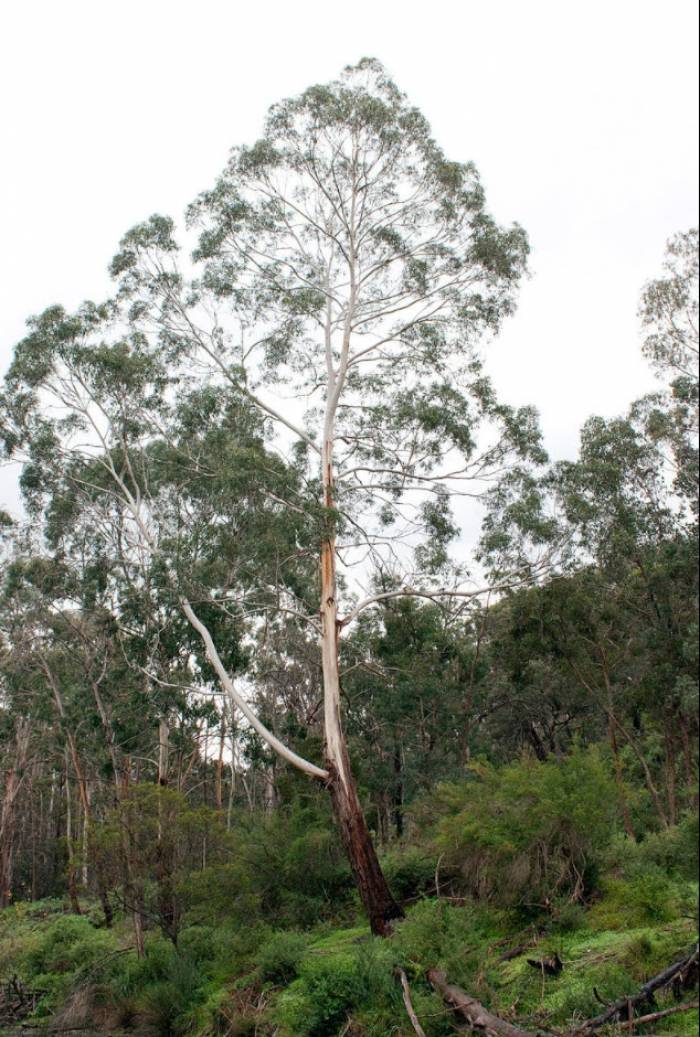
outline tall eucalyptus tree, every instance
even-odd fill
[[[10,450],[30,449],[34,462],[25,472],[25,488],[40,495],[50,486],[57,462],[83,503],[100,512],[99,529],[121,515],[121,550],[134,566],[157,558],[175,600],[201,638],[208,664],[258,734],[287,761],[328,785],[347,854],[374,932],[382,933],[400,912],[383,878],[358,797],[341,722],[340,636],[364,611],[396,597],[416,596],[464,603],[482,592],[449,559],[448,548],[458,531],[450,502],[477,497],[515,459],[524,464],[544,460],[533,411],[501,406],[483,370],[478,347],[513,310],[515,288],[526,266],[527,242],[521,227],[500,228],[485,209],[484,193],[473,165],[449,162],[432,138],[427,123],[374,60],[364,60],[327,86],[317,86],[270,109],[263,136],[253,146],[237,148],[213,189],[202,194],[189,210],[190,227],[198,236],[192,267],[181,261],[171,220],[157,215],[126,234],[111,267],[119,286],[115,298],[103,306],[86,305],[72,317],[56,307],[37,318],[17,353],[8,381],[6,442]],[[206,537],[201,498],[161,477],[169,449],[182,484],[195,472],[211,480],[211,457],[202,461],[198,428],[182,429],[178,399],[195,384],[205,393],[209,408],[234,402],[239,426],[257,422],[257,491],[240,490],[247,508],[255,496],[267,514],[283,514],[292,525],[290,549],[275,569],[238,566],[235,575],[205,574],[184,578],[183,557]],[[325,758],[323,766],[304,760],[265,727],[233,680],[210,620],[215,604],[231,609],[233,598],[248,611],[278,609],[308,625],[320,642],[323,675]],[[318,559],[318,613],[312,614],[304,579],[288,579],[287,560],[307,555],[312,547]],[[229,498],[229,512],[203,510],[216,531],[238,518]],[[369,570],[382,572],[382,585],[357,593]]]

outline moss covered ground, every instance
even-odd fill
[[[646,914],[632,894],[624,898],[616,886],[587,908],[571,907],[541,928],[541,923],[524,926],[516,913],[428,897],[413,905],[390,941],[373,939],[363,925],[324,925],[303,930],[276,930],[268,926],[193,925],[184,929],[177,951],[154,931],[148,935],[146,957],[140,961],[133,952],[127,920],[120,920],[111,932],[99,927],[98,912],[78,917],[65,913],[61,901],[17,905],[0,915],[0,980],[16,978],[39,999],[30,1021],[35,1025],[92,1026],[102,1030],[198,1037],[261,1035],[278,1037],[414,1037],[403,1006],[395,970],[403,967],[409,978],[416,1010],[428,1037],[444,1037],[455,1032],[449,1014],[425,981],[426,969],[435,966],[496,1013],[530,1027],[562,1032],[600,1011],[600,999],[608,1001],[636,991],[642,983],[687,950],[697,935],[689,909],[696,890],[688,883],[678,883],[672,914],[676,917],[655,918],[660,906],[647,903]],[[692,1034],[697,1028],[697,1010],[658,1020],[653,1034]],[[547,976],[527,963],[557,954],[564,965],[559,976]],[[520,945],[522,952],[504,962],[504,953]],[[674,1002],[668,992],[658,998],[660,1008]]]

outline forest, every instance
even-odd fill
[[[425,119],[374,60],[365,59],[334,81],[274,105],[255,144],[235,147],[218,179],[190,205],[181,224],[159,213],[126,232],[111,263],[112,294],[72,310],[54,304],[29,319],[0,389],[0,457],[20,470],[23,516],[0,513],[0,1033],[200,1037],[534,1037],[689,1036],[698,1022],[698,231],[680,228],[639,291],[639,344],[658,385],[616,418],[589,417],[572,461],[547,456],[535,406],[513,407],[500,399],[487,371],[488,346],[515,312],[530,253],[526,230],[494,220],[477,169],[446,158]]]

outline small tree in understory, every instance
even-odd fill
[[[4,436],[11,451],[28,447],[34,458],[24,485],[38,495],[50,488],[58,458],[66,459],[61,478],[99,518],[98,533],[120,516],[122,559],[160,573],[170,596],[201,638],[207,664],[259,735],[286,760],[326,784],[356,881],[374,932],[383,933],[399,912],[381,873],[356,790],[341,721],[339,637],[366,610],[403,595],[465,603],[479,595],[465,567],[452,568],[447,549],[458,531],[450,501],[475,497],[515,458],[522,464],[544,460],[533,411],[499,405],[481,366],[477,347],[513,309],[514,291],[525,266],[528,243],[520,227],[500,228],[484,209],[484,194],[473,166],[449,162],[430,136],[428,125],[373,60],[363,60],[338,80],[271,108],[262,138],[254,146],[235,149],[220,180],[190,208],[190,221],[199,234],[192,279],[179,264],[172,221],[158,215],[127,233],[111,268],[119,286],[115,299],[100,307],[88,304],[72,317],[56,307],[36,319],[10,370],[8,400],[13,419]],[[323,767],[300,758],[265,727],[235,684],[215,629],[217,607],[240,617],[286,615],[314,630],[321,647],[325,757]],[[206,526],[218,537],[242,519],[230,497],[206,509],[206,480],[217,494],[220,459],[204,454],[200,426],[217,402],[233,409],[228,442],[255,440],[254,454],[231,453],[231,464],[245,470],[240,486],[244,510],[267,516],[260,537],[274,515],[286,522],[285,549],[248,561],[234,536],[234,560],[225,573],[197,562],[206,551]],[[312,551],[318,559],[319,617],[309,606],[307,561]],[[204,394],[190,413],[189,431],[182,423],[182,393],[198,384]],[[370,571],[381,573],[380,585],[357,592]],[[247,530],[246,550],[257,551],[255,529]],[[193,472],[201,476],[205,490],[191,493]],[[299,568],[291,579],[290,558]]]

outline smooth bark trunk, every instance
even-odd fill
[[[158,891],[158,909],[161,931],[177,948],[179,927],[179,919],[173,879],[174,863],[173,859],[174,847],[166,832],[171,820],[167,803],[161,790],[169,785],[169,762],[170,730],[167,718],[163,716],[159,722],[159,743],[157,780],[158,788],[158,814],[155,874]]]
[[[67,886],[72,913],[78,915],[82,914],[77,892],[77,867],[76,863],[73,837],[72,796],[69,775],[68,748],[66,745],[65,754],[65,781],[66,803],[66,841],[68,857]]]
[[[15,746],[14,757],[6,773],[5,785],[0,816],[0,909],[9,906],[12,897],[14,848],[15,844],[16,816],[15,804],[21,786],[29,748],[29,724],[20,720],[15,735]]]
[[[358,795],[342,728],[340,703],[341,697],[338,645],[339,626],[338,617],[334,519],[331,512],[333,508],[333,459],[331,438],[327,435],[323,453],[323,472],[328,528],[328,534],[321,547],[321,595],[322,655],[324,690],[324,712],[327,768],[329,773],[327,784],[331,795],[335,817],[359,893],[374,935],[386,936],[390,931],[392,922],[403,917],[403,910],[394,900],[380,866]]]

